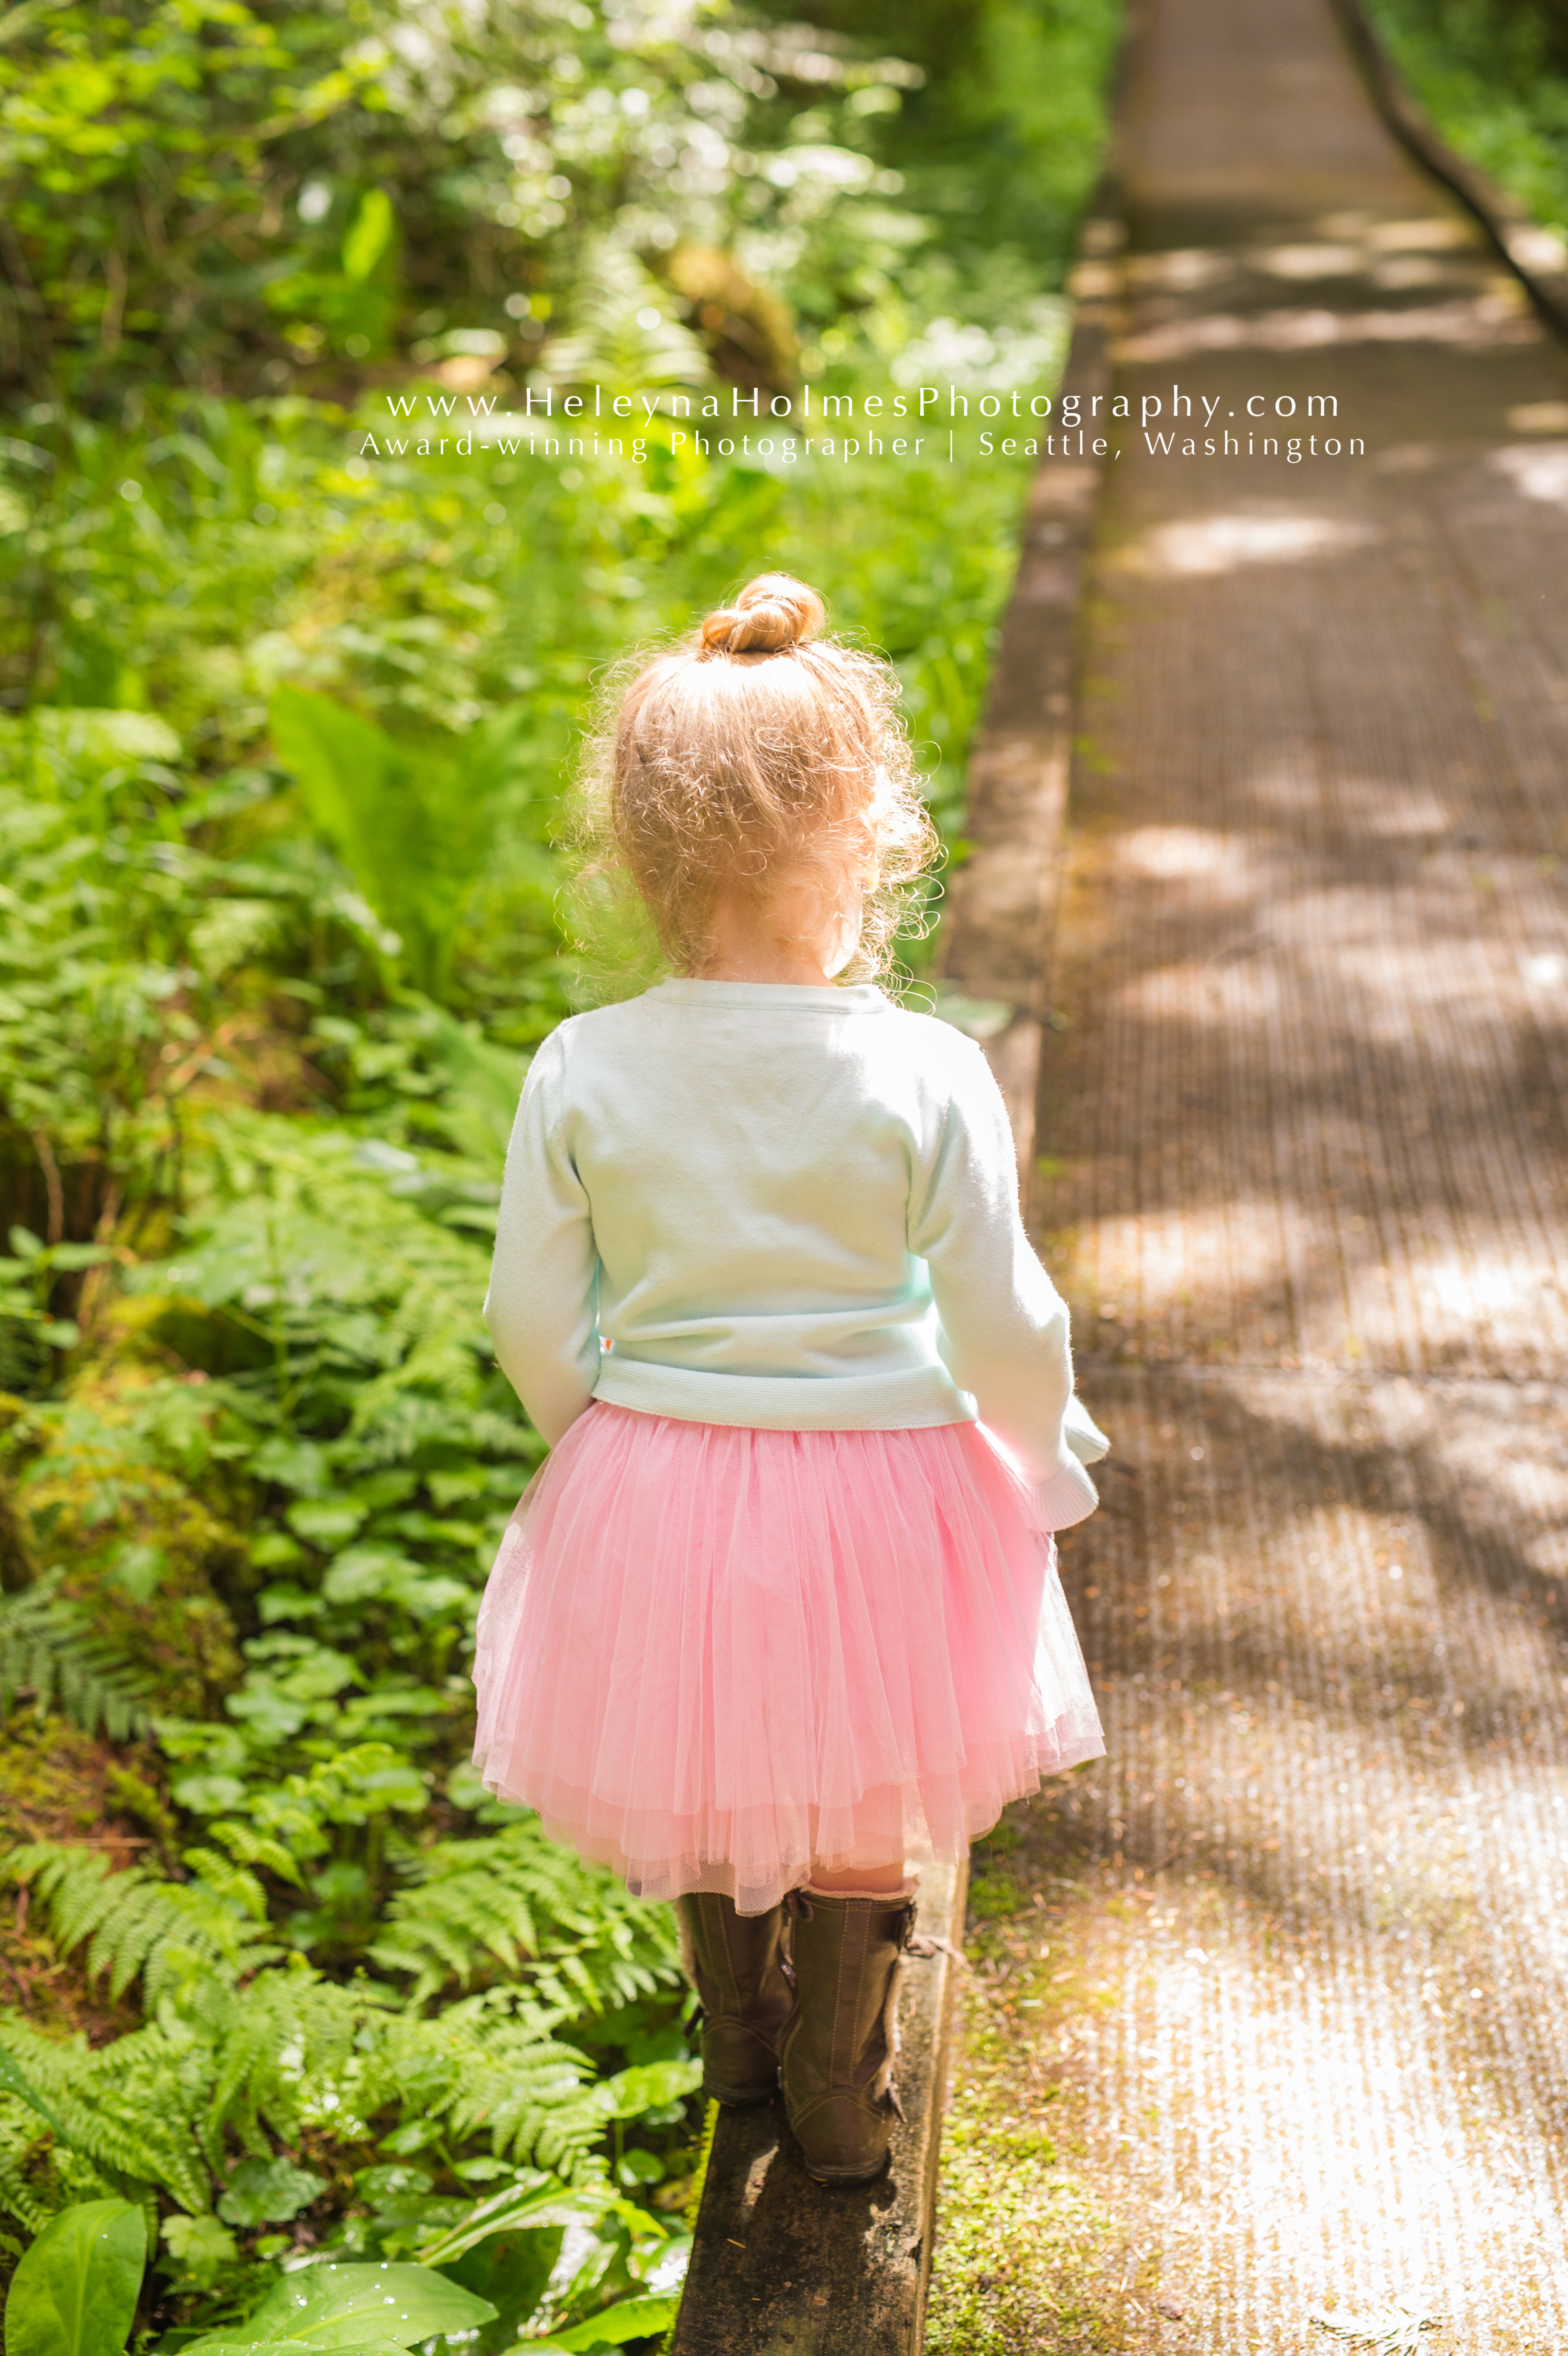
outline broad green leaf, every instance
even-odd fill
[[[245,2328],[257,2340],[272,2340],[336,2351],[357,2348],[373,2339],[393,2341],[405,2349],[433,2336],[470,2330],[496,2317],[495,2307],[421,2265],[329,2264],[304,2268],[284,2277],[247,2320]]]
[[[251,1459],[251,1468],[257,1476],[302,1494],[315,1495],[326,1485],[327,1462],[324,1450],[315,1442],[293,1440],[275,1436],[261,1444]]]
[[[570,2192],[560,2187],[529,2191],[510,2188],[484,2201],[419,2254],[418,2263],[425,2267],[447,2265],[490,2237],[505,2233],[571,2224],[593,2224],[619,2205],[602,2194]]]
[[[288,1509],[285,1518],[291,1529],[315,1546],[340,1546],[354,1536],[367,1519],[367,1506],[356,1501],[335,1496],[317,1500],[303,1499]]]
[[[247,1799],[246,1785],[237,1778],[226,1775],[197,1773],[178,1779],[172,1786],[173,1795],[178,1805],[198,1815],[215,1815],[241,1806]]]
[[[243,2227],[289,2221],[311,2203],[325,2188],[325,2179],[283,2158],[269,2159],[248,2158],[238,2165],[218,2206],[219,2216],[232,2224]]]
[[[179,2356],[301,2356],[302,2342],[293,2340],[257,2340],[219,2336],[185,2343]],[[406,2352],[397,2341],[367,2340],[335,2350],[335,2356],[406,2356]]]
[[[354,2182],[356,2194],[375,2204],[391,2199],[426,2194],[432,2191],[434,2180],[430,2173],[420,2168],[397,2164],[376,2164],[356,2172]]]
[[[610,2118],[630,2119],[684,2098],[701,2082],[701,2064],[694,2061],[682,2062],[669,2061],[634,2066],[601,2082],[594,2091],[594,2099]]]
[[[435,947],[418,894],[441,877],[443,862],[427,809],[400,747],[381,730],[325,694],[307,693],[284,683],[275,693],[269,716],[279,759],[298,778],[311,820],[353,871],[358,884],[382,920],[396,924],[424,980],[435,973]]]
[[[107,1262],[115,1257],[111,1248],[96,1245],[61,1243],[49,1247],[47,1256],[52,1268],[69,1271],[81,1270]]]
[[[674,2322],[679,2303],[677,2296],[641,2297],[623,2301],[564,2332],[556,2333],[539,2341],[527,2343],[530,2350],[570,2351],[572,2356],[604,2344],[619,2346],[630,2340],[667,2332]]]
[[[5,2307],[5,2356],[121,2356],[133,2319],[145,2262],[145,2219],[140,2206],[116,2199],[72,2205],[54,2216],[25,2253],[13,2277]]]
[[[457,1580],[427,1575],[417,1561],[386,1547],[364,1546],[348,1548],[336,1558],[322,1582],[322,1592],[333,1604],[348,1605],[384,1600],[401,1605],[421,1620],[467,1600],[469,1590]]]
[[[181,2275],[201,2289],[210,2288],[223,2270],[233,2264],[240,2254],[234,2234],[211,2215],[174,2214],[164,2221],[160,2233]]]
[[[474,888],[515,853],[512,830],[500,831],[502,805],[515,811],[516,787],[529,767],[529,743],[518,734],[518,713],[504,708],[468,731],[461,741],[461,766],[428,739],[416,743],[395,738],[328,696],[283,684],[270,706],[272,738],[281,761],[298,780],[312,823],[350,867],[367,901],[397,937],[382,943],[384,954],[403,953],[415,980],[439,997],[452,957],[458,916]],[[487,1117],[481,1126],[493,1153],[496,1123]]]
[[[564,2244],[564,2228],[556,2226],[494,2234],[452,2264],[446,2271],[465,2287],[493,2302],[498,2310],[498,2325],[490,2327],[489,2337],[507,2345],[535,2316],[546,2296]]]

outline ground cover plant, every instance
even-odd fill
[[[611,985],[575,932],[561,787],[600,669],[628,645],[682,625],[763,563],[808,574],[847,626],[898,660],[934,809],[961,858],[963,762],[1012,563],[1022,454],[894,471],[718,456],[652,428],[646,465],[384,450],[394,403],[513,405],[543,382],[748,389],[784,400],[862,382],[1051,385],[1063,346],[1062,265],[1094,166],[1115,17],[1104,0],[792,17],[706,6],[562,5],[475,12],[69,3],[0,24],[0,363],[13,407],[0,458],[0,2228],[9,2340],[38,2356],[216,2345],[603,2347],[656,2340],[673,2312],[701,2117],[670,1918],[549,1847],[530,1815],[487,1800],[467,1767],[473,1616],[499,1532],[542,1451],[492,1361],[480,1315],[505,1140],[528,1053],[563,1015]]]
[[[1141,2246],[1104,2168],[1096,2044],[1126,1965],[1105,1933],[1140,1912],[1144,1894],[1105,1876],[1086,1836],[1083,1799],[1074,1778],[1011,1808],[973,1856],[960,2002],[964,2067],[954,2074],[944,2127],[942,2228],[934,2251],[926,2343],[969,2356],[1016,2356],[1044,2347],[1109,2352],[1147,2341],[1159,2285],[1152,2248]]]

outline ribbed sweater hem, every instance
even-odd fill
[[[597,1399],[642,1412],[721,1426],[801,1430],[923,1429],[978,1420],[975,1404],[940,1368],[918,1367],[849,1377],[745,1376],[673,1367],[611,1354],[603,1360],[594,1389]]]

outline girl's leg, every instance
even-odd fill
[[[902,1890],[906,1880],[905,1865],[901,1860],[876,1867],[832,1870],[812,1864],[808,1887],[826,1892],[882,1895]]]

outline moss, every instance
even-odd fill
[[[1144,2334],[1157,2266],[1139,2254],[1118,2188],[1091,2154],[1095,2085],[1092,2062],[1072,2038],[1074,2025],[1111,2002],[1097,1946],[1105,1923],[1103,1895],[1074,1879],[1056,1804],[1048,1799],[1015,1809],[976,1853],[966,1949],[972,1966],[962,1986],[961,2051],[942,2147],[937,2228],[924,2344],[943,2356],[1040,2356],[1048,2351],[1118,2351]]]
[[[1017,1913],[1028,1901],[1011,1875],[1004,1873],[976,1875],[970,1884],[969,1905],[971,1913],[982,1920],[1006,1919]]]
[[[0,1591],[16,1592],[28,1586],[37,1573],[27,1529],[16,1509],[4,1471],[0,1469]]]
[[[105,1746],[71,1729],[64,1720],[19,1710],[0,1726],[0,1830],[9,1842],[77,1838],[96,1834],[105,1815],[106,1777],[116,1762]]]
[[[1045,2138],[1012,2138],[995,2131],[996,2084],[965,2085],[944,2128],[941,2225],[927,2319],[927,2346],[948,2356],[1012,2356],[1060,2345],[1106,2351],[1125,2346],[1124,2303],[1105,2280],[1104,2254],[1116,2242],[1113,2222],[1100,2199],[1078,2174],[1059,2165],[1053,2147]]]
[[[105,1781],[106,1796],[115,1810],[151,1835],[165,1862],[171,1864],[178,1851],[181,1836],[179,1825],[159,1791],[133,1767],[111,1761]]]

